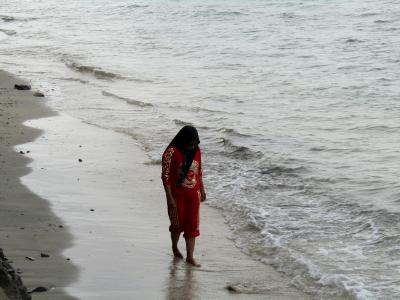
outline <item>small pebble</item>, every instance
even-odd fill
[[[240,291],[238,288],[231,285],[227,285],[229,286],[226,286],[226,289],[231,292],[239,293]]]
[[[39,92],[35,92],[33,95],[33,96],[38,97],[45,97],[45,95],[43,93]]]
[[[14,87],[14,89],[21,90],[30,90],[31,88],[31,86],[30,85],[20,84],[15,84]]]

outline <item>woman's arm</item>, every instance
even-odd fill
[[[162,179],[167,201],[168,206],[176,207],[176,203],[175,200],[172,195],[171,186],[171,177],[170,179],[172,165],[173,163],[174,156],[174,152],[175,152],[173,147],[172,147],[168,149],[167,149],[163,155],[162,162]]]
[[[201,178],[200,180],[200,184],[201,200],[202,202],[206,201],[206,195],[204,187],[202,180]]]
[[[176,208],[176,204],[175,200],[172,195],[171,188],[168,184],[167,186],[164,186],[164,191],[165,189],[166,196],[168,207]]]
[[[202,167],[201,152],[200,153],[200,159],[199,157],[200,163],[199,178],[200,186],[201,200],[202,202],[206,201],[206,194],[203,182],[202,174],[203,175]]]

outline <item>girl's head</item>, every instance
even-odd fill
[[[192,126],[187,126],[182,127],[181,129],[173,139],[168,147],[175,146],[182,150],[183,151],[191,151],[195,150],[200,142],[199,136],[196,128]]]

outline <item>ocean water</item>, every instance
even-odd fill
[[[333,295],[361,299],[400,299],[400,43],[400,5],[399,1],[289,0],[204,1],[50,0],[1,0],[0,5],[0,67],[28,79],[50,97],[49,106],[95,125],[130,135],[147,152],[150,163],[159,163],[164,148],[182,125],[193,124],[199,129],[210,205],[222,209],[236,245],[262,263],[269,264],[288,275],[294,285],[320,299]]]

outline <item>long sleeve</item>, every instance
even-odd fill
[[[200,179],[202,179],[202,175],[203,171],[202,166],[202,162],[201,151],[199,147],[199,173]]]
[[[200,187],[201,189],[205,187],[203,185],[203,181],[202,174],[203,176],[202,160],[200,148],[199,149],[199,177]]]
[[[175,149],[172,147],[171,147],[165,151],[162,158],[162,176],[161,176],[163,183],[164,186],[171,186],[171,169],[172,161],[174,154]]]

